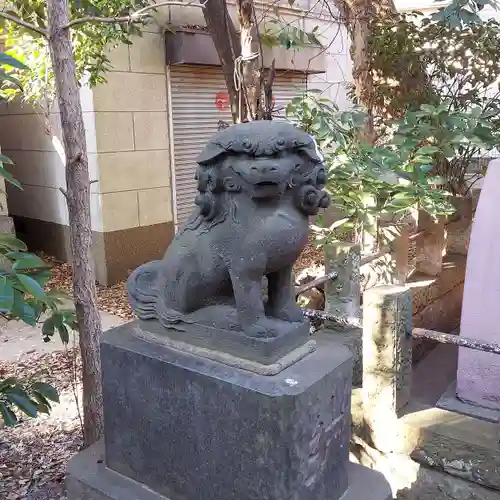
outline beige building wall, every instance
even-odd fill
[[[11,103],[1,103],[0,108],[0,145],[4,154],[14,162],[14,166],[7,167],[22,186],[22,190],[10,184],[6,184],[7,201],[9,214],[14,218],[17,233],[30,247],[43,250],[50,254],[62,259],[69,259],[68,214],[65,198],[60,189],[66,187],[64,164],[65,160],[63,147],[61,141],[61,129],[58,109],[55,104],[48,115],[27,104],[18,101]],[[91,178],[95,178],[97,171],[95,144],[95,131],[91,95],[88,90],[82,90],[81,95],[89,154],[89,166]],[[100,216],[98,207],[92,207],[92,226],[99,225]]]
[[[84,114],[91,185],[91,209],[96,277],[102,284],[111,284],[126,276],[128,272],[144,262],[161,256],[173,235],[171,181],[169,155],[164,43],[158,26],[155,32],[146,32],[135,40],[133,46],[121,45],[110,53],[113,69],[106,77],[108,82],[93,89],[82,88],[81,99]],[[65,198],[60,189],[65,187],[64,155],[58,109],[55,105],[47,118],[30,106],[17,103],[11,103],[0,106],[0,147],[15,163],[11,171],[23,186],[23,190],[7,185],[9,213],[14,217],[18,234],[34,249],[40,249],[63,260],[70,260],[68,216]]]
[[[102,215],[101,226],[93,231],[96,247],[96,269],[99,280],[104,283],[113,283],[142,263],[161,256],[174,233],[167,107],[167,88],[165,70],[164,40],[158,26],[154,31],[144,32],[142,37],[135,38],[132,45],[121,45],[111,52],[112,71],[106,75],[107,83],[93,88],[93,101],[96,132],[96,146],[99,177],[96,192],[92,194],[94,204],[98,204]]]

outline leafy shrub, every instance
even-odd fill
[[[361,132],[367,116],[362,110],[339,111],[326,99],[318,97],[318,93],[310,91],[290,101],[287,110],[288,119],[315,137],[324,156],[324,161],[328,174],[327,188],[331,193],[334,204],[344,217],[333,226],[322,231],[323,239],[336,238],[346,232],[354,233],[355,241],[360,242],[363,230],[375,235],[378,231],[380,219],[385,216],[394,220],[405,215],[413,208],[422,209],[434,216],[452,213],[454,209],[447,200],[447,192],[436,188],[443,180],[428,174],[435,170],[437,154],[446,154],[450,136],[443,137],[436,143],[429,135],[432,130],[425,126],[414,122],[416,118],[423,121],[425,111],[420,110],[392,124],[394,130],[393,139],[382,145],[374,146],[363,141]]]
[[[65,294],[54,290],[45,291],[46,286],[51,275],[49,267],[40,257],[28,252],[25,243],[8,233],[0,233],[0,315],[8,319],[18,319],[32,326],[41,324],[44,341],[49,341],[57,330],[63,343],[67,344],[69,340],[69,331],[77,326],[74,310],[64,308]],[[38,381],[23,382],[15,378],[0,379],[0,414],[5,424],[9,426],[18,424],[17,409],[30,417],[35,417],[40,413],[49,413],[51,406],[50,402],[58,402],[57,392],[51,385]],[[6,66],[22,69],[26,66],[7,54],[0,53],[0,84],[20,86],[19,82],[5,71]],[[21,185],[3,165],[13,163],[6,155],[0,155],[0,175],[8,182],[21,189]]]

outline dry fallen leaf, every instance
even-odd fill
[[[64,478],[68,460],[81,448],[82,442],[81,430],[73,394],[73,384],[74,363],[77,362],[77,373],[80,373],[80,362],[77,350],[70,349],[46,354],[30,354],[15,362],[0,362],[0,371],[3,376],[14,376],[25,379],[35,376],[39,379],[53,384],[58,390],[60,397],[60,403],[54,405],[51,415],[43,415],[36,419],[24,418],[19,426],[12,428],[3,427],[0,431],[0,498],[7,500],[64,500]]]

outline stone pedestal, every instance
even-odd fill
[[[500,240],[498,236],[500,229],[500,219],[497,213],[497,206],[500,193],[500,159],[495,159],[489,165],[481,193],[472,228],[469,249],[467,259],[460,330],[460,335],[485,343],[498,343],[500,338],[500,291],[499,287],[500,273],[500,263],[498,257],[500,250]],[[457,396],[462,402],[498,411],[500,400],[499,380],[500,376],[500,356],[460,347],[457,374]]]
[[[349,466],[350,412],[352,361],[349,351],[328,338],[318,338],[316,351],[274,376],[260,375],[139,339],[133,334],[135,325],[131,323],[106,332],[101,343],[105,422],[105,441],[74,458],[70,464],[67,482],[69,500],[83,499],[94,500],[282,500],[362,500],[370,490],[370,500],[385,500],[391,497],[385,480],[374,472]]]

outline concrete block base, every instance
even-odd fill
[[[70,461],[66,480],[68,500],[173,500],[157,493],[137,482],[107,468],[104,464],[104,448],[103,443],[99,443],[78,454]],[[349,487],[340,500],[366,500],[368,494],[370,500],[390,500],[392,496],[389,485],[380,473],[356,464],[348,463]],[[198,499],[204,498],[204,494],[200,491]]]

